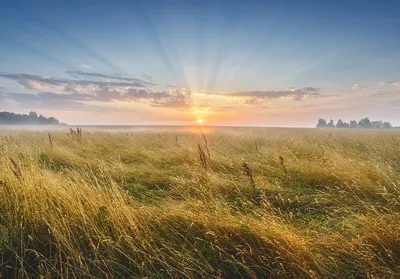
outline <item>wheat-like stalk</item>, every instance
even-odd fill
[[[286,169],[285,161],[283,157],[284,156],[279,155],[279,157],[278,157],[280,165],[285,174],[285,176],[288,172],[287,167]]]
[[[253,176],[253,172],[251,168],[250,168],[246,162],[245,163],[244,161],[242,166],[245,173],[248,178],[253,189],[253,191],[256,187],[255,182]]]
[[[48,134],[48,139],[51,146],[53,146],[53,142],[51,133],[49,131]]]
[[[18,178],[21,178],[22,176],[21,168],[20,167],[16,161],[10,157],[11,158],[9,158],[12,165],[12,171],[14,175]]]
[[[198,147],[198,151],[201,165],[204,170],[208,169],[207,168],[207,158],[205,153],[203,149],[199,143],[197,143]]]
[[[206,137],[202,130],[200,130],[200,131],[202,135],[202,137],[204,141],[206,151],[209,159],[211,159],[210,151],[208,146],[208,142]]]

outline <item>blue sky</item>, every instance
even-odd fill
[[[59,1],[15,1],[3,0],[0,10],[0,110],[23,112],[34,110],[47,115],[53,115],[70,124],[190,124],[201,118],[208,124],[227,125],[313,126],[319,117],[348,120],[369,116],[375,119],[387,120],[399,126],[400,82],[400,4],[395,1],[206,1],[130,1],[126,0],[106,1]]]

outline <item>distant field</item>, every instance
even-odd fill
[[[203,128],[203,135],[198,127],[156,127],[137,129],[126,127],[115,128],[83,127],[81,133],[64,126],[49,132],[42,129],[28,131],[9,127],[0,129],[0,268],[1,278],[400,278],[400,131],[291,129],[275,128]]]

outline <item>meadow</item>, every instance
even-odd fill
[[[392,130],[266,129],[258,128],[204,129],[202,133],[198,127],[174,130],[174,128],[143,131],[81,129],[63,127],[56,130],[29,131],[18,129],[0,129],[0,278],[400,278],[400,131]]]

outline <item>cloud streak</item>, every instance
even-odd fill
[[[1,73],[0,77],[10,79],[16,81],[28,89],[34,89],[28,84],[32,84],[33,81],[41,85],[56,86],[72,87],[77,86],[88,86],[90,85],[102,87],[108,86],[121,87],[145,87],[149,84],[140,80],[134,80],[121,82],[119,81],[111,81],[89,80],[78,80],[57,78],[53,78],[46,76],[40,76],[28,74],[15,74]]]
[[[96,106],[106,106],[116,101],[122,102],[145,103],[153,107],[162,107],[185,108],[190,107],[190,102],[187,100],[185,92],[175,90],[154,92],[145,90],[139,90],[130,88],[121,90],[121,89],[109,87],[99,89],[95,90],[90,93],[58,93],[52,92],[24,93],[8,93],[0,92],[0,100],[10,100],[16,102],[26,108],[33,108],[37,109],[42,108],[63,109],[72,110],[77,109],[77,110],[85,108],[88,105],[96,103]]]
[[[125,81],[134,82],[140,83],[144,85],[154,86],[158,85],[156,83],[152,82],[152,78],[149,76],[144,75],[146,80],[142,80],[137,78],[127,77],[123,77],[119,75],[109,75],[105,74],[88,72],[78,71],[67,71],[66,73],[75,78],[80,77],[99,78],[103,78],[108,79]]]
[[[280,91],[263,91],[259,90],[255,91],[242,91],[238,92],[216,93],[204,93],[205,95],[214,96],[226,97],[237,98],[249,98],[245,101],[247,105],[248,104],[257,104],[260,100],[283,99],[287,98],[298,101],[301,100],[313,98],[336,97],[340,95],[324,95],[318,92],[321,89],[317,88],[311,87],[300,88],[290,87]]]

